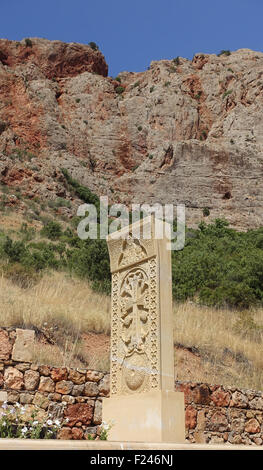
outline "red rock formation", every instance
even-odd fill
[[[191,61],[181,58],[172,61],[164,60],[153,62],[147,71],[140,73],[119,73],[121,83],[107,76],[107,67],[103,55],[87,46],[33,38],[19,42],[0,40],[0,177],[4,183],[21,189],[22,194],[47,200],[58,197],[71,198],[64,184],[60,168],[67,168],[71,175],[99,195],[108,195],[110,202],[137,203],[141,202],[182,203],[186,205],[186,220],[188,225],[196,225],[204,217],[203,210],[207,206],[211,213],[205,220],[226,216],[231,224],[241,229],[263,225],[263,214],[261,208],[263,181],[261,176],[263,153],[262,124],[263,116],[263,53],[244,49],[222,56],[198,54]]]
[[[5,40],[1,40],[0,45],[0,59],[3,64],[11,68],[15,68],[19,65],[33,64],[37,66],[44,75],[49,79],[58,78],[73,77],[79,74],[87,71],[92,73],[96,73],[105,77],[108,75],[108,67],[103,56],[100,51],[93,50],[90,46],[74,43],[64,43],[60,41],[51,41],[44,39],[32,38],[20,42]]]

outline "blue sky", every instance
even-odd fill
[[[131,0],[73,0],[1,0],[0,37],[17,40],[27,37],[44,37],[52,40],[57,39],[67,42],[87,43],[93,41],[98,44],[109,65],[109,75],[115,76],[121,71],[144,71],[152,60],[169,59],[179,56],[191,59],[196,52],[217,53],[224,49],[235,50],[241,48],[247,48],[263,51],[262,21],[263,17],[263,0]]]

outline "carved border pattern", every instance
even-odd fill
[[[118,299],[119,277],[119,273],[114,273],[112,276],[112,308],[111,331],[111,394],[116,394],[118,390],[117,382],[118,376]]]
[[[149,354],[147,354],[150,361],[149,367],[150,371],[149,382],[146,380],[144,391],[152,389],[161,389],[160,378],[160,348],[158,330],[159,332],[159,313],[158,304],[159,300],[158,295],[158,283],[157,262],[156,258],[153,258],[149,260],[148,259],[146,271],[148,272],[149,280],[149,292],[147,296],[147,302],[149,309],[149,323],[150,331],[148,339],[148,348]],[[123,354],[119,349],[120,343],[120,320],[119,316],[120,302],[120,281],[123,276],[120,272],[112,273],[112,308],[111,331],[111,395],[115,395],[124,392],[121,382],[121,369],[120,365],[121,359],[119,356]]]
[[[160,354],[159,337],[158,335],[159,327],[158,304],[157,306],[158,299],[157,294],[157,263],[156,258],[152,258],[154,259],[149,260],[149,267],[150,289],[150,297],[149,308],[151,325],[150,340],[150,347],[151,369],[151,376],[150,380],[151,388],[160,388],[160,365],[159,358]]]

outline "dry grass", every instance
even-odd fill
[[[263,310],[245,312],[241,315],[236,311],[223,310],[201,307],[189,302],[174,307],[174,341],[189,348],[196,348],[200,356],[200,361],[194,372],[194,380],[239,387],[261,389],[263,388]],[[184,370],[179,370],[177,378],[181,380],[187,379]]]
[[[61,330],[70,330],[76,338],[81,332],[89,331],[110,333],[110,301],[109,297],[100,295],[93,292],[85,281],[73,279],[63,273],[54,272],[44,276],[37,285],[27,289],[21,288],[2,276],[0,279],[0,324],[3,326],[13,326],[28,327],[33,326],[41,329],[43,326],[52,325],[53,328],[61,328]]]
[[[93,292],[85,281],[74,279],[63,273],[54,272],[43,277],[38,284],[28,289],[23,289],[2,276],[0,280],[0,325],[42,329],[52,331],[56,339],[56,346],[37,344],[33,353],[36,361],[56,365],[79,366],[86,361],[91,368],[107,370],[109,366],[109,352],[93,353],[83,346],[82,337],[83,333],[92,332],[110,334],[110,298]],[[241,318],[239,312],[200,307],[190,302],[174,306],[174,343],[197,350],[198,354],[187,353],[181,348],[176,348],[176,375],[178,380],[190,380],[256,389],[261,390],[263,385],[263,310],[245,312]]]

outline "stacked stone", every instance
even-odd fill
[[[242,390],[232,387],[194,383],[187,383],[177,381],[175,386],[176,390],[184,392],[185,396],[186,420],[186,438],[189,442],[198,443],[221,443],[262,445],[263,441],[263,393],[252,390]]]
[[[2,329],[0,331],[0,390],[7,392],[7,402],[11,404],[16,403],[26,404],[29,411],[36,407],[41,409],[41,417],[44,418],[50,415],[52,419],[60,419],[65,423],[57,436],[62,439],[86,439],[90,434],[94,438],[98,437],[100,430],[102,402],[102,398],[109,395],[109,374],[105,372],[83,369],[75,369],[63,367],[55,367],[44,365],[36,365],[29,362],[21,362],[12,360],[12,353],[16,338],[16,330],[11,328]]]
[[[8,403],[12,404],[17,402],[28,406],[29,413],[36,407],[41,410],[41,417],[45,418],[50,414],[53,419],[62,419],[65,423],[57,436],[62,439],[88,439],[89,435],[98,438],[100,432],[102,399],[109,396],[110,381],[108,372],[60,367],[60,368],[44,365],[35,365],[30,362],[14,360],[14,351],[18,349],[16,328],[0,328],[0,392],[6,392]],[[263,392],[239,389],[235,387],[176,381],[174,390],[184,392],[185,398],[186,422],[186,438],[188,442],[205,443],[223,443],[263,445]]]

